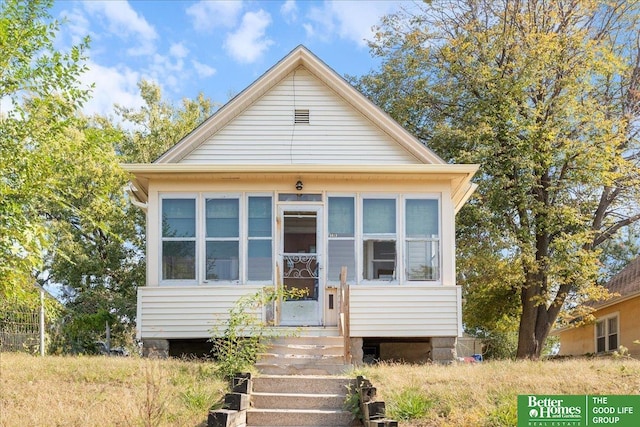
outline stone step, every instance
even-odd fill
[[[335,376],[309,376],[301,375],[297,376],[265,375],[261,375],[253,377],[253,391],[260,393],[297,393],[336,394],[341,394],[346,395],[348,392],[348,387],[352,386],[355,382],[354,378]]]
[[[344,393],[340,394],[281,393],[265,393],[255,392],[251,394],[251,399],[253,407],[257,409],[264,408],[293,409],[303,409],[334,410],[343,408],[346,397]]]
[[[354,416],[350,412],[342,410],[313,410],[291,409],[260,409],[252,408],[247,411],[247,426],[296,426],[300,427],[305,426],[331,426],[336,427],[345,426],[349,426]]]

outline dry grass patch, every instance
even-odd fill
[[[53,356],[42,358],[24,354],[2,353],[0,357],[0,408],[0,426],[46,425],[57,426],[83,426],[94,425],[117,426],[191,426],[206,425],[207,409],[223,396],[227,386],[214,375],[215,364],[210,362],[167,360],[162,361],[134,358],[85,357],[61,357]]]
[[[517,422],[517,394],[640,394],[640,361],[629,359],[611,359],[599,358],[592,359],[535,362],[527,361],[503,361],[453,365],[452,366],[384,364],[362,368],[357,372],[369,378],[378,388],[379,398],[385,401],[390,416],[402,420],[402,426],[457,427],[475,426],[484,427],[500,427],[515,426]]]

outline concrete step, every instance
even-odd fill
[[[258,362],[254,365],[260,373],[270,375],[290,375],[294,376],[305,375],[342,375],[347,373],[352,367],[351,365],[341,364],[328,364],[320,365],[312,363],[303,364],[267,363]]]
[[[334,410],[343,408],[346,397],[344,393],[340,394],[321,394],[299,393],[263,393],[255,392],[251,394],[252,405],[256,408],[300,409]]]
[[[347,395],[349,387],[355,383],[354,378],[335,376],[307,376],[303,375],[297,376],[263,375],[253,377],[253,391],[260,393],[292,393],[339,394]]]
[[[301,426],[331,426],[336,427],[345,426],[349,426],[354,416],[350,412],[342,410],[313,410],[291,409],[260,409],[252,408],[247,411],[247,426]]]
[[[344,347],[342,344],[338,345],[328,345],[306,344],[300,344],[293,343],[289,344],[270,344],[266,352],[266,353],[289,354],[317,354],[343,356],[344,352]]]
[[[258,354],[258,363],[271,364],[280,364],[280,363],[292,365],[298,364],[302,365],[307,364],[324,365],[343,364],[344,359],[343,355],[308,354],[288,354],[266,353]]]
[[[344,342],[344,338],[340,336],[280,336],[269,340],[269,344],[284,345],[294,345],[337,346],[343,346]]]

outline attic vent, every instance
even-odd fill
[[[310,117],[308,109],[296,109],[295,112],[294,123],[297,124],[309,124],[310,122],[309,116]]]

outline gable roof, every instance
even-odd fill
[[[601,303],[594,304],[594,307],[601,308],[617,303],[621,301],[635,296],[640,295],[640,257],[637,257],[603,286],[611,292],[619,295]]]
[[[154,163],[159,164],[178,163],[194,150],[207,141],[210,136],[216,133],[281,81],[289,74],[301,66],[305,67],[308,71],[334,91],[341,98],[373,123],[420,162],[426,164],[447,164],[443,160],[352,86],[343,78],[301,44],[291,52],[248,87],[222,107],[214,114],[157,159]]]

